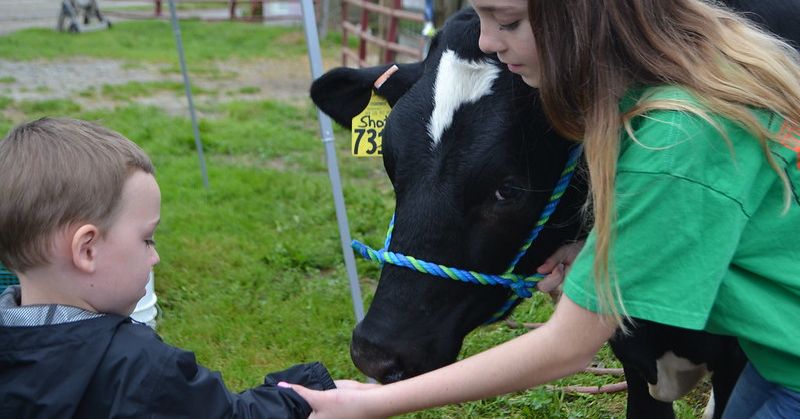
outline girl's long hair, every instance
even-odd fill
[[[622,129],[632,136],[631,119],[654,109],[671,109],[694,113],[713,123],[710,114],[720,115],[739,122],[760,142],[767,160],[784,183],[787,209],[791,198],[789,180],[768,151],[768,141],[778,141],[755,117],[750,108],[771,109],[792,124],[800,123],[800,67],[797,53],[790,45],[761,30],[744,18],[718,5],[703,0],[529,0],[529,13],[541,65],[540,94],[549,120],[562,135],[583,142],[589,170],[591,190],[590,203],[597,237],[593,270],[601,311],[620,323],[625,314],[610,257],[616,216],[614,198],[616,168]],[[698,98],[700,106],[674,101],[642,100],[623,115],[618,102],[631,87],[642,86],[676,85],[684,87]]]

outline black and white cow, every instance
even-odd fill
[[[444,265],[486,273],[502,273],[535,223],[558,178],[572,143],[558,136],[548,125],[539,106],[536,92],[492,57],[478,50],[479,22],[473,11],[464,10],[450,18],[433,42],[424,62],[405,64],[376,91],[393,105],[383,137],[384,164],[396,194],[396,221],[389,250]],[[480,286],[442,279],[388,264],[384,266],[371,308],[352,334],[351,354],[356,367],[381,382],[397,381],[449,364],[456,359],[465,335],[488,320],[511,295],[506,288]],[[618,335],[611,342],[613,351],[623,364],[628,382],[628,418],[674,418],[671,403],[691,389],[706,371],[711,371],[718,406],[724,406],[746,360],[734,338],[680,329],[644,321],[637,321],[630,336]],[[336,68],[313,83],[310,94],[317,105],[338,123],[349,128],[352,118],[367,105],[373,83],[389,65],[362,69]],[[584,177],[577,175],[540,237],[517,266],[517,272],[530,273],[561,244],[579,238],[585,230],[579,212],[588,192]],[[736,6],[751,10],[740,2],[763,6],[762,0],[737,2]],[[763,3],[788,4],[784,1],[768,0]]]
[[[396,219],[390,250],[463,269],[495,273],[503,270],[533,226],[562,170],[572,143],[559,137],[549,126],[537,103],[536,92],[494,58],[478,50],[479,24],[473,11],[466,11],[453,16],[433,40],[426,61],[404,65],[376,91],[393,105],[383,136],[383,161],[396,195]],[[353,333],[352,356],[359,369],[383,382],[399,380],[452,363],[466,334],[484,322],[507,301],[509,290],[499,287],[482,287],[441,279],[386,264],[368,314]],[[338,68],[328,72],[312,85],[311,96],[320,108],[341,125],[350,126],[351,120],[368,102],[372,85],[388,66],[359,69]],[[564,242],[578,237],[581,224],[578,213],[586,195],[586,183],[580,178],[575,181],[532,250],[520,263],[519,271],[530,272]]]

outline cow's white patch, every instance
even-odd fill
[[[653,398],[666,402],[672,402],[684,396],[696,386],[699,381],[708,371],[705,364],[695,364],[687,359],[679,357],[670,351],[666,353],[656,361],[658,374],[658,381],[656,385],[649,384],[649,392]]]
[[[482,97],[491,93],[493,81],[497,78],[500,69],[486,60],[474,61],[468,61],[458,57],[454,51],[448,49],[442,54],[434,86],[434,109],[428,127],[428,132],[435,146],[440,142],[442,134],[452,123],[454,113],[462,104],[475,102]]]
[[[716,409],[715,403],[715,399],[713,390],[712,390],[708,401],[703,413],[702,418],[703,419],[711,419],[714,417],[714,413]]]

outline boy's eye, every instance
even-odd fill
[[[499,30],[504,31],[510,31],[516,29],[519,25],[520,21],[519,20],[508,24],[499,24]]]
[[[147,247],[154,247],[156,244],[156,242],[152,239],[146,239],[145,242]]]

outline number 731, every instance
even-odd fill
[[[382,140],[383,130],[377,130],[373,128],[357,128],[352,131],[357,134],[353,144],[353,155],[358,156],[378,156],[382,155]],[[361,151],[362,145],[365,150]],[[363,139],[365,142],[361,143]]]

